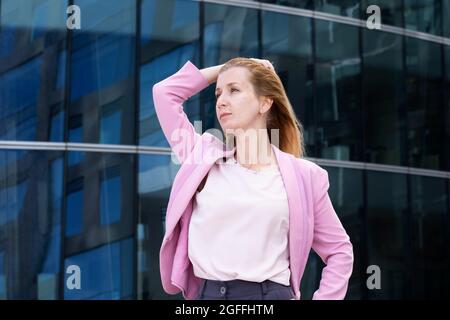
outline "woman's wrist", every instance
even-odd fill
[[[211,84],[217,81],[217,79],[219,71],[223,65],[222,63],[221,65],[217,65],[215,66],[202,69],[200,71],[204,77],[208,80],[209,84]]]

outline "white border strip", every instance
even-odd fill
[[[274,4],[262,3],[257,1],[239,0],[193,0],[200,2],[211,3],[225,5],[237,6],[247,8],[257,9],[267,11],[305,17],[309,17],[322,20],[339,23],[365,28],[366,26],[366,21],[355,18],[337,15],[324,12],[310,10]],[[372,30],[375,31],[382,31],[390,33],[409,37],[433,42],[450,46],[450,38],[443,37],[430,34],[409,29],[402,28],[394,26],[381,24],[381,30]]]
[[[96,144],[82,143],[39,142],[29,141],[0,141],[0,150],[4,149],[15,150],[26,150],[73,151],[96,152],[122,153],[131,154],[172,155],[171,149],[167,147],[153,147],[145,146],[123,145]],[[321,165],[342,168],[398,173],[443,178],[450,179],[450,172],[417,168],[370,163],[325,159],[304,157],[306,159]]]

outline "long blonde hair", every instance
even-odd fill
[[[294,112],[291,104],[287,96],[283,85],[277,73],[269,69],[258,62],[245,57],[239,57],[228,60],[220,70],[219,74],[233,67],[244,67],[250,72],[249,80],[253,87],[257,96],[265,96],[274,100],[267,117],[267,128],[269,139],[271,138],[270,129],[279,129],[279,138],[280,150],[289,153],[298,158],[305,157],[305,149],[303,135],[303,127],[301,123],[297,118]]]

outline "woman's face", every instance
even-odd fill
[[[223,130],[230,129],[241,129],[246,130],[250,128],[265,128],[265,118],[260,112],[267,111],[265,106],[264,99],[256,96],[253,86],[249,81],[249,73],[247,69],[243,67],[233,67],[219,74],[216,84],[216,111],[218,120]]]

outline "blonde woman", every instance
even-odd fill
[[[155,85],[153,89],[154,104],[161,127],[181,166],[173,183],[166,216],[166,230],[160,252],[160,270],[163,288],[169,294],[182,293],[185,299],[273,300],[300,300],[300,283],[310,250],[314,250],[325,263],[319,288],[314,292],[313,299],[344,299],[353,267],[353,249],[349,237],[338,218],[328,195],[329,184],[327,171],[304,158],[302,127],[296,117],[279,77],[269,60],[237,57],[224,64],[200,70],[188,60],[179,71]],[[207,132],[202,134],[196,133],[183,110],[183,103],[188,99],[215,82],[216,114],[223,132],[223,140]]]

